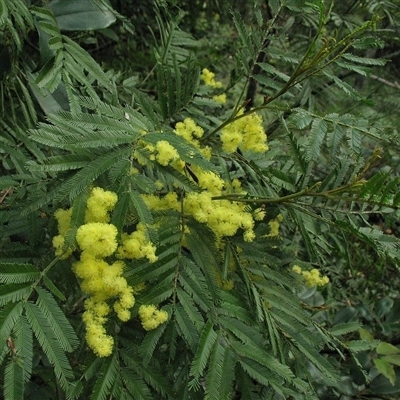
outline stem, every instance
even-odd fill
[[[41,271],[39,278],[34,282],[32,283],[31,288],[31,292],[21,301],[26,302],[27,302],[32,293],[52,267],[60,260],[61,256],[58,256],[50,262],[44,269],[45,270]]]
[[[343,196],[339,193],[350,192],[352,188],[359,187],[360,181],[355,181],[346,185],[333,189],[321,192],[317,192],[313,191],[321,185],[321,182],[318,182],[309,188],[306,188],[298,192],[285,196],[273,198],[243,196],[242,194],[232,194],[212,197],[213,200],[227,200],[245,203],[260,203],[264,204],[287,203],[291,202],[296,199],[303,197],[320,197],[335,200],[339,200],[352,202],[356,201],[360,203],[374,204],[381,205],[381,203],[372,201],[369,199],[361,199],[348,196]]]

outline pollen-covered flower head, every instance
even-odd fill
[[[215,73],[214,73],[210,71],[206,68],[204,68],[200,76],[204,83],[204,84],[213,88],[218,88],[222,87],[222,82],[216,81],[215,78]]]
[[[166,166],[173,161],[179,158],[179,155],[176,149],[168,142],[164,140],[163,140],[156,142],[155,148],[157,152],[156,157],[157,162],[162,165]]]
[[[56,211],[54,215],[58,223],[58,230],[60,235],[65,235],[66,231],[69,229],[72,212],[72,208],[66,209],[68,210],[60,209],[56,210]]]
[[[184,138],[189,142],[193,144],[197,147],[200,146],[196,138],[200,138],[204,135],[204,130],[194,122],[194,120],[190,118],[185,118],[183,122],[178,122],[175,126],[175,133],[180,136]]]
[[[109,222],[110,218],[108,213],[113,210],[116,204],[118,199],[117,195],[113,192],[105,190],[99,187],[94,187],[91,192],[87,201],[87,207],[85,217],[85,222]]]
[[[129,235],[124,235],[122,238],[122,245],[118,249],[118,256],[122,258],[129,259],[138,259],[146,257],[150,262],[154,262],[157,260],[156,251],[156,247],[152,243],[148,241],[146,234],[146,228],[143,224],[139,223],[137,226],[137,230],[133,232]]]
[[[153,305],[142,305],[139,307],[138,314],[141,321],[142,325],[145,330],[152,330],[157,328],[161,324],[167,321],[168,317],[168,313],[163,310],[159,310]]]
[[[117,247],[117,243],[116,239],[118,232],[116,227],[111,224],[96,222],[92,222],[80,226],[77,231],[76,238],[78,244],[81,250],[95,257],[107,257],[114,253]]]
[[[73,264],[72,268],[74,272],[78,277],[82,279],[91,280],[102,275],[104,270],[110,266],[103,260],[90,255],[84,252],[82,255],[80,260]]]
[[[235,152],[239,146],[241,150],[262,153],[268,150],[267,139],[262,123],[262,117],[254,112],[250,114],[240,117],[244,113],[244,109],[242,109],[235,115],[241,118],[237,119],[223,128],[221,132],[220,138],[222,142],[222,146],[223,150],[229,153]]]
[[[301,275],[304,281],[305,285],[309,287],[318,286],[324,286],[329,283],[330,279],[326,276],[321,276],[320,272],[319,270],[315,268],[310,270],[311,271],[304,270],[299,266],[297,265],[292,266],[292,270],[296,273]]]
[[[61,259],[65,259],[69,257],[72,254],[73,250],[72,248],[67,249],[64,253],[64,249],[65,237],[61,235],[58,235],[53,237],[52,242],[53,246],[55,249],[55,254],[56,256],[60,256]]]
[[[86,339],[89,346],[94,352],[94,353],[100,357],[107,357],[112,354],[113,347],[114,341],[113,337],[105,334],[105,330],[103,326],[94,324],[86,325]]]
[[[226,95],[225,93],[221,93],[223,94],[213,96],[213,100],[217,102],[217,103],[224,104],[226,103]]]

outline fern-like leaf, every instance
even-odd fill
[[[12,284],[4,285],[0,286],[0,307],[10,302],[16,302],[25,298],[30,295],[31,289],[31,283],[26,283],[16,284]]]
[[[95,79],[97,80],[98,84],[109,90],[112,94],[116,94],[114,86],[108,77],[102,69],[88,53],[74,41],[66,36],[62,36],[65,43],[64,48],[74,59],[80,66],[84,67],[87,72]],[[85,78],[82,84],[88,80]]]
[[[174,315],[178,328],[180,331],[181,335],[185,340],[188,345],[192,350],[194,352],[199,339],[199,335],[195,325],[189,316],[181,305],[177,304],[174,308]]]
[[[7,365],[5,369],[4,382],[4,400],[24,400],[24,391],[25,385],[23,384],[24,380],[24,372],[22,366],[16,361],[18,360],[11,359]]]
[[[17,358],[19,362],[23,369],[23,381],[26,382],[30,381],[32,371],[33,363],[33,334],[31,329],[27,321],[25,316],[22,316],[17,322],[12,333],[16,336],[14,340]]]
[[[18,302],[14,303],[10,303],[3,307],[0,311],[0,343],[7,343],[7,339],[10,335],[21,315],[23,311],[23,306],[22,302]]]
[[[218,400],[222,399],[220,390],[222,383],[222,367],[223,369],[226,348],[223,344],[223,340],[220,331],[216,336],[213,347],[212,346],[208,369],[205,381],[205,399],[210,400]]]
[[[79,341],[72,327],[59,306],[51,294],[47,291],[39,287],[36,287],[36,291],[39,295],[36,303],[42,311],[51,327],[53,332],[64,351],[71,352],[79,345]]]
[[[202,315],[190,295],[180,288],[178,288],[176,292],[178,300],[184,309],[193,322],[197,329],[200,333],[201,328],[204,324],[204,320]]]
[[[5,284],[20,284],[28,282],[32,282],[36,280],[40,275],[40,271],[38,271],[36,267],[30,264],[12,263],[0,263],[0,283]]]
[[[218,338],[218,334],[214,330],[213,324],[209,320],[204,326],[200,336],[197,349],[191,365],[190,374],[193,378],[189,383],[189,387],[195,389],[200,387],[199,379],[202,375],[205,369],[212,350],[215,342]]]
[[[124,368],[121,372],[122,379],[125,386],[130,396],[129,399],[134,399],[153,400],[154,396],[145,382],[139,377],[137,375],[134,371],[128,368]]]
[[[103,360],[100,370],[98,372],[98,378],[97,378],[94,386],[92,395],[91,395],[90,399],[95,400],[105,400],[108,398],[114,384],[117,378],[120,368],[118,356],[118,352],[114,352],[112,356],[107,358]]]
[[[54,367],[55,376],[63,389],[68,392],[69,386],[69,380],[72,380],[74,376],[72,370],[71,366],[59,342],[51,324],[46,318],[45,314],[38,305],[29,302],[25,304],[26,317],[40,345],[47,357]]]
[[[145,337],[140,346],[139,350],[143,357],[142,361],[145,366],[149,363],[152,357],[156,347],[160,339],[168,325],[163,323],[161,326],[154,330],[148,332]]]

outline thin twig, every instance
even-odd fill
[[[382,83],[383,83],[388,86],[393,87],[397,89],[400,89],[400,84],[397,82],[391,82],[385,79],[375,75],[371,74],[370,77]]]

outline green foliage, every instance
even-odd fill
[[[136,32],[116,4],[101,0],[36,2],[31,7],[23,0],[6,0],[0,4],[0,121],[1,125],[0,238],[0,336],[1,386],[5,400],[34,397],[80,399],[178,399],[283,398],[307,399],[389,394],[399,392],[398,318],[400,307],[397,290],[400,244],[395,219],[400,207],[399,172],[391,161],[398,159],[399,136],[387,110],[374,111],[379,96],[389,98],[387,81],[381,89],[370,78],[391,68],[383,46],[385,31],[376,27],[394,25],[396,16],[390,2],[356,2],[350,7],[326,2],[272,1],[266,6],[254,2],[223,14],[220,2],[166,1],[138,7],[132,21],[142,13],[151,23],[151,33]],[[109,286],[127,284],[137,300],[125,319],[113,314],[90,316],[90,300],[104,306],[78,270],[90,253],[76,236],[82,226],[101,221],[116,226],[115,249],[103,257],[90,255],[98,270],[102,261],[112,267],[124,260],[123,274]],[[121,57],[122,70],[114,70],[96,45],[107,39],[143,51],[141,41],[153,37],[143,67],[131,76],[130,60]],[[96,356],[88,328],[92,317],[112,340],[110,356]],[[89,206],[94,186],[115,193],[119,200],[102,217],[98,204]],[[152,304],[169,316],[156,329],[147,329],[140,311]],[[143,234],[132,251],[147,248],[141,256],[123,257],[122,246],[139,231]],[[327,274],[331,283],[320,289],[295,270]],[[197,38],[200,33],[222,44],[223,59],[210,56],[214,51]],[[268,136],[269,151],[261,151],[263,138],[245,148],[259,132],[262,116]],[[241,129],[242,141],[233,152],[227,151],[224,138]],[[72,208],[65,227],[54,212]],[[211,80],[204,68],[215,70],[224,82]],[[371,219],[375,216],[391,227],[385,230]],[[114,312],[123,298],[113,294]],[[99,249],[111,238],[101,237],[96,244]],[[391,277],[382,284],[379,274]]]

